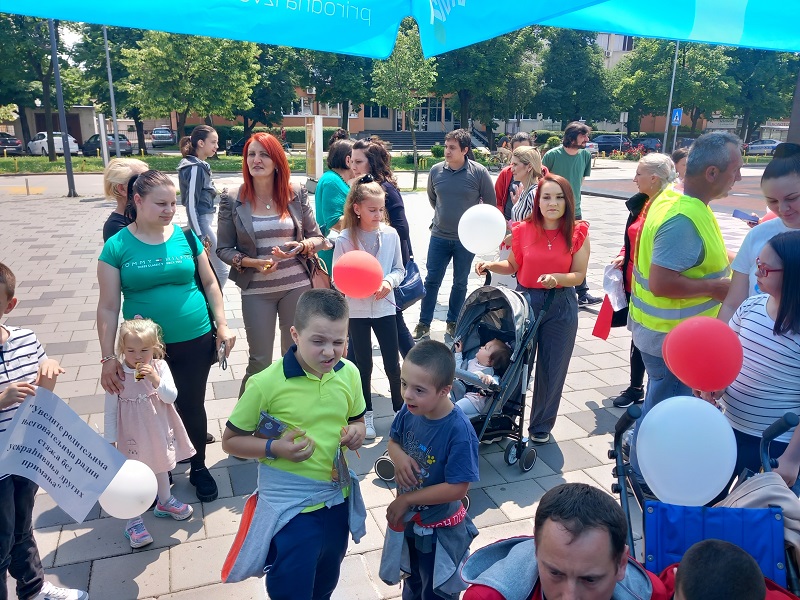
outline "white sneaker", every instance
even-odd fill
[[[34,600],[88,600],[89,597],[87,592],[80,590],[56,587],[52,583],[45,581],[41,590]]]
[[[373,411],[365,411],[365,420],[366,432],[365,439],[372,440],[376,438],[376,432],[374,426],[374,415]]]

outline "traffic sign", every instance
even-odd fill
[[[672,111],[671,125],[677,127],[679,126],[682,120],[682,108],[677,108]]]

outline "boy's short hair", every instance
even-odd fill
[[[490,359],[492,362],[492,366],[494,370],[502,373],[506,370],[509,364],[511,355],[511,349],[506,343],[497,338],[493,340],[493,348],[490,354]]]
[[[760,600],[766,598],[766,587],[764,577],[757,562],[747,552],[733,544],[722,540],[710,539],[696,543],[687,550],[678,567],[675,577],[675,593],[679,592],[684,600]]]
[[[15,276],[9,267],[2,263],[0,263],[0,285],[5,286],[6,293],[9,299],[13,298],[14,296],[16,285],[16,280]]]
[[[331,321],[338,321],[344,319],[348,319],[349,311],[346,299],[339,291],[331,289],[312,289],[303,293],[300,297],[297,304],[294,321],[294,326],[297,331],[302,331],[314,317],[322,317]]]
[[[443,343],[432,340],[425,340],[416,344],[409,352],[404,360],[424,369],[430,375],[431,380],[437,391],[452,385],[455,375],[455,359],[452,351]]]

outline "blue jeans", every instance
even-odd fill
[[[648,377],[648,381],[641,418],[637,420],[634,428],[630,454],[630,463],[638,479],[643,481],[639,467],[636,446],[640,424],[647,413],[660,402],[671,397],[692,395],[692,390],[678,379],[667,367],[663,358],[642,352],[641,354]]]
[[[427,325],[431,324],[438,295],[448,264],[453,260],[453,283],[450,294],[446,322],[456,322],[466,297],[467,283],[474,256],[457,240],[450,240],[432,236],[429,244],[426,262],[427,273],[425,279],[426,294],[423,298],[421,304],[420,323]]]

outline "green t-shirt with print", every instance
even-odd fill
[[[149,244],[140,241],[126,227],[106,242],[100,255],[99,260],[119,269],[123,298],[122,311],[124,319],[132,319],[137,315],[151,319],[161,326],[165,343],[183,342],[202,336],[210,330],[210,322],[205,300],[194,279],[195,267],[192,251],[181,228],[173,224],[173,233],[165,243]],[[195,235],[198,254],[203,251],[203,245]]]
[[[563,177],[569,181],[574,195],[576,215],[581,216],[581,188],[583,178],[589,176],[591,172],[591,155],[586,149],[580,149],[576,155],[569,155],[561,145],[547,152],[542,159],[542,163],[552,173]]]

